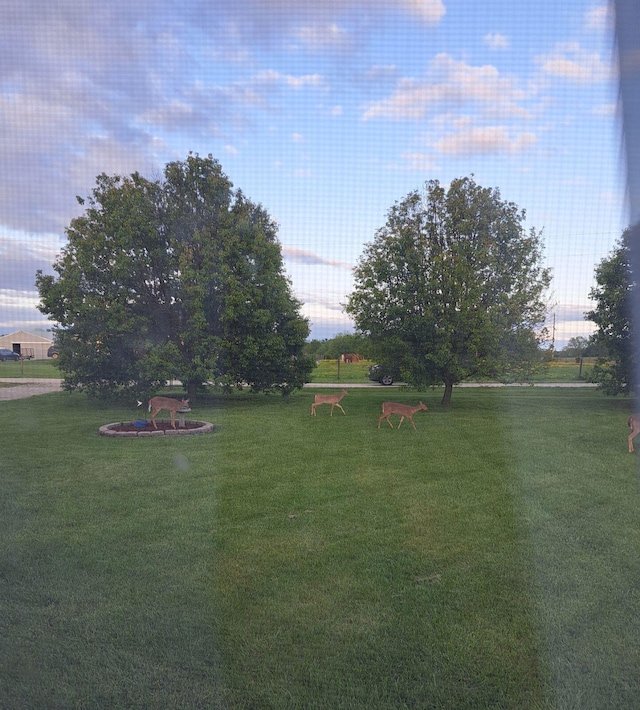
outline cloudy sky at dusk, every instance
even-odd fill
[[[352,287],[351,269],[395,202],[431,178],[443,183],[473,173],[479,185],[499,188],[503,197],[527,210],[527,225],[543,229],[546,261],[555,274],[552,293],[558,342],[589,332],[583,320],[595,265],[609,253],[627,223],[611,21],[606,2],[579,0],[522,2],[463,0],[241,0],[226,2],[155,0],[58,0],[10,0],[4,3],[0,39],[0,333],[46,327],[49,323],[36,309],[35,270],[48,272],[64,241],[65,228],[81,208],[74,197],[89,195],[99,173],[160,175],[166,162],[184,159],[190,151],[216,157],[235,186],[264,207],[277,222],[288,275],[312,325],[312,337],[323,338],[352,328],[341,307]]]

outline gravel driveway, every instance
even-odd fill
[[[24,379],[1,378],[0,385],[6,384],[10,386],[0,386],[0,401],[6,401],[30,397],[36,395],[46,394],[51,392],[60,391],[62,379]]]

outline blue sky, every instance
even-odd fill
[[[591,330],[583,318],[596,264],[610,252],[627,221],[617,101],[612,23],[606,2],[567,1],[389,0],[237,0],[233,3],[165,0],[126,2],[8,0],[0,32],[0,333],[49,326],[35,307],[34,273],[39,267],[47,272],[64,242],[64,229],[80,209],[74,197],[89,195],[98,173],[159,175],[167,161],[185,158],[189,151],[216,156],[232,182],[277,219],[287,274],[312,326],[312,337],[322,338],[352,329],[342,307],[352,287],[351,269],[395,202],[431,178],[443,182],[473,173],[480,185],[500,188],[502,197],[527,210],[527,225],[543,230],[546,261],[555,274],[549,301],[556,318],[558,344]]]

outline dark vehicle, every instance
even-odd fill
[[[50,346],[47,352],[47,357],[54,358],[52,359],[57,359],[59,356],[59,352],[56,346]]]
[[[2,348],[0,351],[0,361],[6,361],[11,360],[16,361],[20,360],[20,354],[16,353],[11,350]]]
[[[395,378],[397,378],[398,373],[393,370],[393,369],[381,364],[375,364],[369,368],[368,378],[371,380],[376,381],[383,385],[388,386],[393,384]]]

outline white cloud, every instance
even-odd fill
[[[588,30],[603,31],[612,29],[614,20],[612,7],[605,4],[588,10],[585,16],[585,25]]]
[[[536,143],[536,136],[531,133],[521,133],[512,137],[504,126],[489,126],[487,127],[476,127],[444,136],[435,143],[434,147],[439,153],[457,157],[461,156],[494,154],[515,154],[520,153]]]
[[[609,80],[613,77],[614,69],[612,65],[602,60],[598,53],[585,50],[577,43],[565,43],[559,45],[548,55],[536,58],[543,72],[548,75],[583,84],[599,82]]]
[[[26,235],[0,236],[0,284],[2,289],[17,292],[35,288],[35,274],[37,270],[41,270],[45,273],[53,273],[52,266],[61,249],[61,241],[56,235],[40,235],[36,237]]]
[[[483,38],[485,43],[492,49],[507,49],[510,45],[509,39],[505,36],[499,33],[488,33]]]
[[[321,86],[324,82],[323,78],[318,74],[304,75],[298,76],[283,74],[277,71],[269,69],[261,71],[256,75],[256,79],[259,84],[268,83],[280,83],[295,89],[300,89],[309,86]]]
[[[0,333],[7,333],[22,329],[40,328],[44,329],[49,328],[55,324],[37,310],[37,306],[40,301],[38,292],[34,290],[0,288],[0,312],[2,316],[0,323]]]
[[[313,252],[293,247],[282,247],[283,257],[288,261],[308,265],[317,265],[337,267],[351,271],[353,267],[351,264],[334,260],[327,259]]]
[[[595,107],[592,112],[594,115],[601,116],[606,118],[617,115],[618,107],[617,103],[610,103],[608,104],[603,104]]]
[[[527,97],[526,93],[518,87],[515,79],[501,76],[497,68],[491,65],[473,66],[443,53],[436,56],[431,64],[429,77],[421,80],[404,78],[399,81],[394,92],[390,97],[368,105],[363,114],[364,120],[381,117],[396,120],[420,120],[438,111],[459,109],[464,106],[472,105],[488,115],[496,115],[529,118],[531,114],[523,104]]]
[[[319,51],[327,49],[337,49],[346,47],[349,43],[349,37],[347,32],[336,23],[315,23],[297,28],[294,33],[295,37],[301,41],[306,48],[315,51]]]
[[[444,16],[446,11],[442,0],[395,0],[399,5],[407,10],[412,14],[418,17],[422,20],[428,23],[438,23]]]

